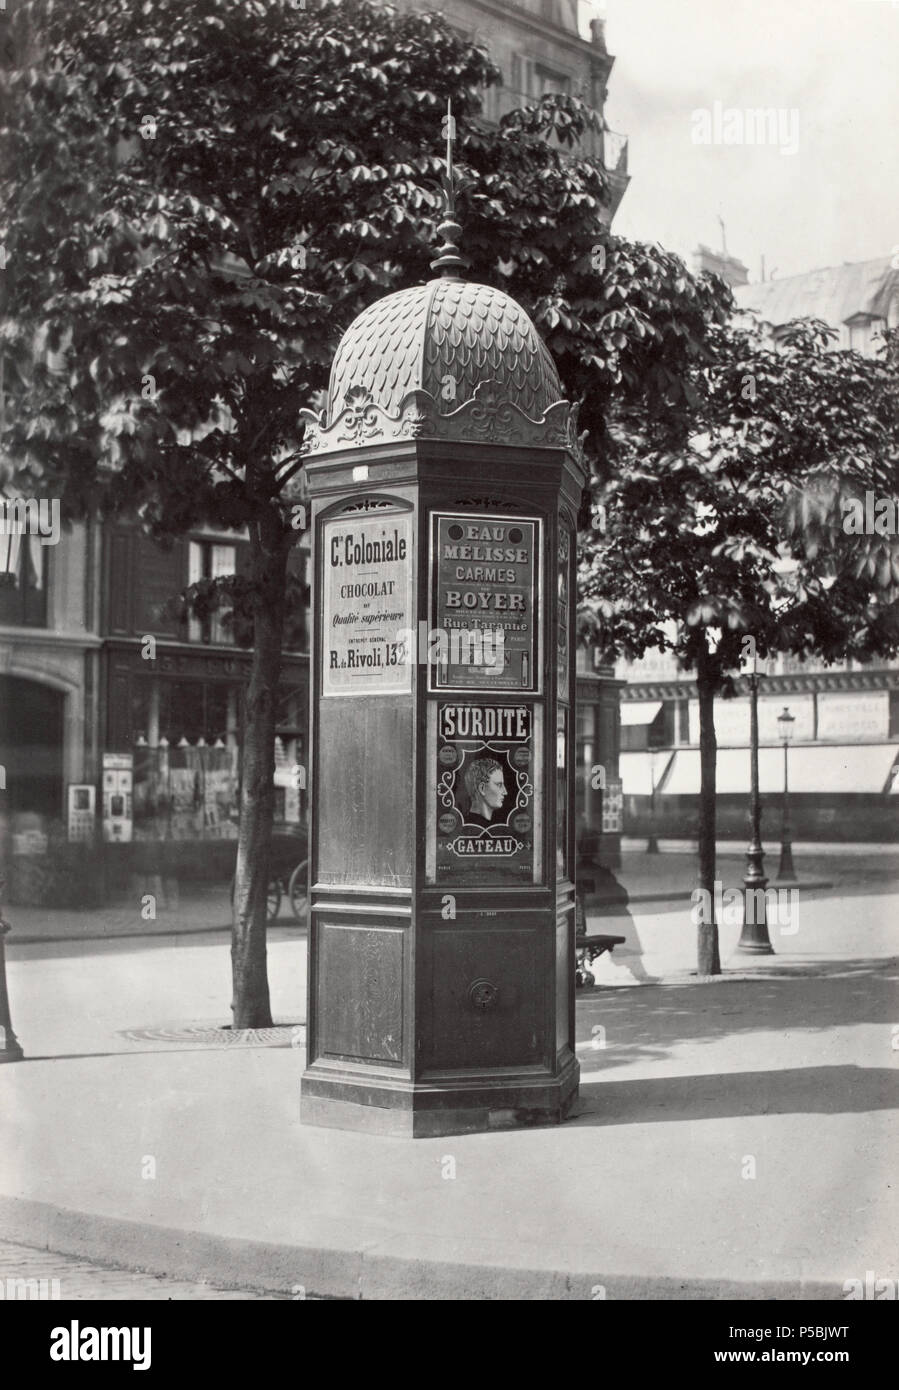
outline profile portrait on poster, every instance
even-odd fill
[[[463,779],[469,802],[465,818],[465,824],[474,824],[484,828],[505,823],[506,819],[500,812],[509,795],[502,766],[495,758],[480,756],[473,759],[464,770]]]

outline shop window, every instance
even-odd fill
[[[181,745],[183,740],[190,744],[237,746],[239,738],[240,685],[235,683],[181,680],[150,676],[132,681],[130,734],[134,743],[155,748],[164,742],[173,747]]]

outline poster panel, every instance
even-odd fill
[[[106,752],[102,754],[103,838],[105,842],[131,842],[133,835],[133,755]]]
[[[345,516],[325,520],[322,530],[322,693],[323,697],[401,693],[411,689],[413,660],[399,634],[414,626],[412,615],[413,576],[412,513],[381,514]]]
[[[558,568],[557,576],[558,594],[557,647],[556,658],[557,680],[557,692],[559,700],[568,702],[570,695],[569,624],[569,604],[570,560],[571,548],[568,530],[561,529],[559,539]]]
[[[541,551],[541,524],[538,519],[497,515],[433,513],[431,525],[431,623],[445,638],[435,663],[429,666],[429,688],[434,691],[451,689],[538,692],[540,679],[539,624],[539,582]]]
[[[429,879],[439,884],[507,885],[539,882],[542,811],[539,800],[540,738],[539,713],[526,705],[499,705],[438,703],[435,710],[432,774],[433,811],[429,819]]]
[[[568,854],[568,711],[560,708],[557,712],[556,750],[556,868],[559,876],[567,876],[569,871]]]
[[[67,795],[67,837],[69,841],[93,842],[96,830],[96,787],[92,784],[73,784],[68,784]]]

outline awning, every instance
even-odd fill
[[[662,701],[636,701],[622,703],[620,707],[622,726],[632,726],[647,725],[653,722],[662,707]]]
[[[891,790],[899,795],[899,776],[891,778],[891,769],[899,754],[897,744],[791,745],[789,751],[789,782],[791,793],[883,793]],[[750,781],[750,749],[723,749],[718,751],[716,769],[717,791],[722,794],[748,794]],[[675,750],[673,769],[663,789],[667,795],[698,795],[700,788],[700,754],[697,748]],[[759,750],[759,776],[761,793],[769,795],[783,791],[783,747],[764,747]]]

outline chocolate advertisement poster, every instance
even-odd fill
[[[412,519],[410,513],[331,519],[323,526],[321,550],[322,582],[322,695],[327,696],[393,694],[411,689],[412,664],[402,634],[411,627],[412,581]]]

